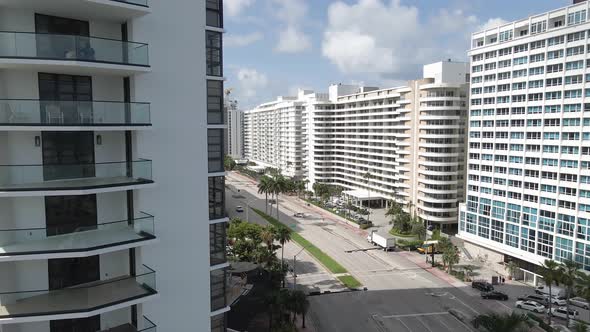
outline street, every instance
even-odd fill
[[[338,217],[293,196],[281,195],[279,199],[280,221],[303,236],[342,265],[366,287],[366,291],[348,292],[310,297],[311,306],[310,314],[317,331],[473,331],[472,327],[464,324],[448,313],[450,308],[471,317],[492,311],[510,313],[513,309],[517,297],[534,293],[532,288],[516,282],[500,285],[495,288],[506,293],[511,297],[508,301],[487,300],[481,299],[480,292],[451,277],[447,273],[426,265],[424,257],[412,252],[385,252],[366,242],[366,232],[355,228],[341,221]],[[246,211],[249,206],[265,211],[264,195],[257,192],[256,184],[253,180],[235,172],[227,172],[226,185],[231,189],[227,191],[227,208],[230,216],[237,216],[259,224],[266,224],[265,220],[252,211],[239,213],[234,210],[237,205],[242,206]],[[308,290],[343,290],[342,286],[335,277],[312,257],[303,251],[297,255],[297,284]],[[292,268],[293,255],[302,250],[298,245],[290,243],[285,246],[285,258]],[[588,311],[576,307],[583,319],[587,319]],[[294,218],[293,213],[305,213],[306,218]],[[272,215],[276,217],[276,204]],[[294,280],[290,274],[290,284]],[[563,325],[563,320],[555,319]]]

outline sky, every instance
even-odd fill
[[[232,89],[231,98],[237,100],[240,109],[250,109],[261,103],[271,101],[282,95],[295,95],[298,89],[308,89],[327,93],[328,85],[337,83],[384,87],[401,86],[405,81],[422,77],[422,65],[443,60],[467,61],[470,33],[572,4],[573,0],[224,0],[224,73],[227,79],[224,87]]]

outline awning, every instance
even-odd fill
[[[386,198],[374,192],[369,192],[368,190],[362,189],[359,189],[355,190],[343,191],[343,195],[351,196],[357,199],[362,200],[387,199]]]

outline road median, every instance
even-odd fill
[[[345,274],[349,272],[346,269],[336,261],[320,249],[296,232],[292,230],[291,235],[291,239],[306,250],[311,255],[327,269],[334,274]],[[356,288],[362,285],[360,282],[352,276],[349,275],[338,277],[338,279],[349,288]],[[275,219],[262,211],[252,207],[249,207],[255,212],[271,224],[277,227],[288,227]]]

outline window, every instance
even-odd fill
[[[530,55],[530,63],[538,62],[540,61],[544,61],[545,59],[545,54],[543,53],[539,53],[541,54]]]
[[[210,230],[210,239],[209,237],[210,245],[210,265],[212,266],[224,263],[227,261],[226,256],[226,223],[217,223],[215,224],[210,224],[209,228]]]
[[[566,76],[565,79],[565,84],[567,85],[574,84],[578,84],[583,83],[583,76],[581,75],[575,75],[571,76]]]
[[[494,61],[493,63],[489,63],[485,64],[484,69],[487,70],[492,70],[496,69],[496,64]]]
[[[523,77],[527,76],[527,70],[525,69],[521,69],[523,70],[516,70],[512,72],[513,78]]]
[[[512,66],[511,65],[511,60],[509,59],[507,60],[503,60],[498,62],[498,68],[503,68]]]
[[[223,133],[223,129],[208,129],[208,142],[207,140],[208,148],[208,172],[220,172],[224,171],[223,158],[223,140],[224,138]]]
[[[475,73],[483,71],[483,65],[475,65],[477,66],[472,66],[472,73]]]
[[[536,75],[540,75],[544,73],[544,67],[534,67],[529,69],[529,75],[532,76]]]
[[[472,83],[481,83],[482,81],[482,77],[480,76],[475,76],[477,77],[472,77]]]
[[[513,35],[513,31],[511,30],[506,30],[508,31],[503,31],[499,33],[499,41],[502,42],[507,41],[512,39]]]
[[[226,299],[226,273],[225,269],[218,269],[210,272],[210,286],[211,292],[210,296],[211,300],[211,311],[215,311],[223,308],[227,306]]]
[[[226,321],[226,315],[227,314],[224,313],[211,317],[211,332],[224,332],[227,330]]]
[[[536,231],[534,230],[529,229],[525,227],[521,227],[521,249],[529,252],[534,253],[535,251],[535,239],[536,239],[535,235]]]
[[[206,25],[209,26],[221,28],[223,27],[222,18],[223,18],[222,11],[222,3],[221,5],[222,0],[206,0]]]
[[[521,57],[515,58],[513,60],[513,65],[518,65],[527,64],[528,60],[529,59],[525,56]]]
[[[483,54],[476,54],[478,55],[473,55],[472,60],[474,62],[483,60]]]
[[[207,124],[223,124],[225,119],[224,115],[223,102],[223,82],[214,80],[207,80]]]
[[[567,25],[573,25],[582,23],[586,21],[586,10],[584,9],[585,10],[581,10],[571,13],[569,13],[567,19]]]
[[[536,22],[531,24],[530,28],[531,32],[531,36],[532,35],[539,33],[545,32],[547,27],[547,21],[542,21],[540,22]],[[537,48],[540,47],[544,47],[545,43],[544,39],[542,42],[543,42],[542,46],[538,46]],[[536,44],[540,42],[531,43],[531,49],[533,49],[533,44]]]
[[[501,80],[510,79],[511,75],[511,72],[501,72],[503,73],[498,73],[498,80]]]
[[[548,65],[547,68],[547,73],[551,73],[564,71],[563,70],[563,64],[557,64],[553,65]]]
[[[529,81],[529,88],[540,88],[544,86],[543,81],[544,80],[535,80],[533,81]]]
[[[520,45],[514,46],[514,53],[524,52],[528,50],[528,44],[524,44]]]
[[[579,98],[583,97],[582,96],[582,90],[580,89],[576,89],[578,90],[568,90],[564,91],[564,99]]]
[[[209,177],[208,181],[209,215],[209,219],[212,220],[218,219],[226,217],[225,210],[225,179],[223,175],[218,177]]]
[[[580,112],[582,107],[581,104],[565,104],[563,108],[563,111],[566,112]]]
[[[559,36],[557,37],[553,37],[548,39],[548,45],[551,46],[562,44],[566,41],[565,40],[564,36]]]
[[[570,33],[567,36],[567,40],[568,42],[572,42],[584,39],[585,37],[585,31],[580,31],[582,32]]]
[[[491,239],[494,241],[501,243],[503,242],[503,235],[504,223],[500,221],[492,219],[492,224]]]
[[[584,62],[583,60],[579,60],[579,61],[566,62],[566,71],[572,70],[583,69],[584,67]]]
[[[206,74],[212,76],[222,76],[222,34],[219,32],[210,31],[206,31],[206,52],[207,70]]]
[[[584,46],[582,45],[583,46],[570,47],[566,49],[566,56],[573,56],[581,54],[585,53],[584,52]]]
[[[546,100],[561,99],[561,91],[556,91],[552,92],[546,92],[545,97]]]
[[[498,55],[501,56],[509,55],[512,54],[512,48],[510,47],[502,49],[501,48],[498,52]]]

